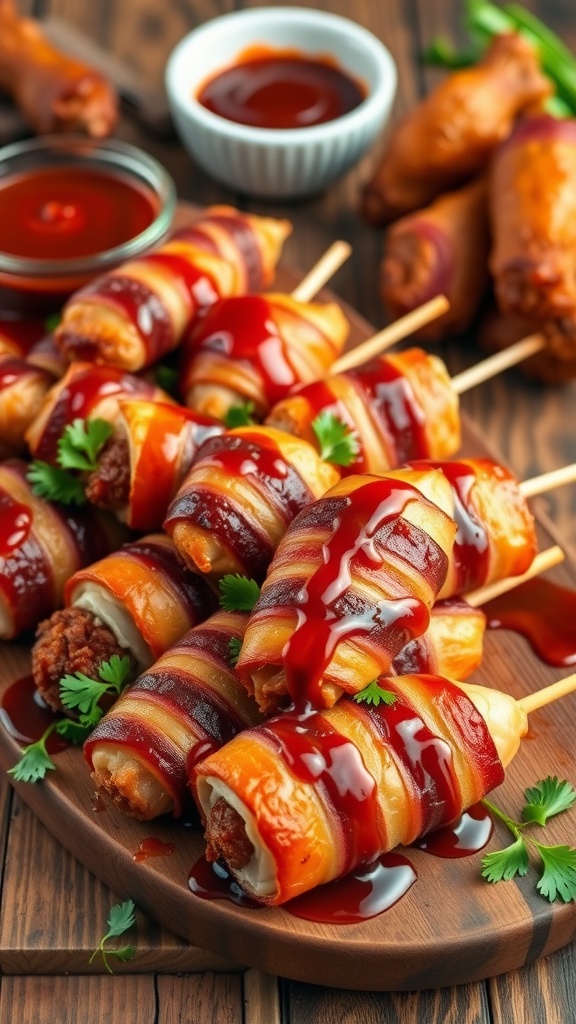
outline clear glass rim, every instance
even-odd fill
[[[174,181],[160,162],[137,147],[116,139],[94,140],[78,135],[52,135],[10,144],[0,149],[0,175],[17,174],[19,169],[9,167],[10,162],[21,157],[51,155],[57,164],[60,155],[62,164],[68,159],[91,162],[105,168],[121,170],[149,186],[159,201],[159,210],[151,223],[139,234],[119,245],[87,256],[55,260],[16,256],[0,250],[0,273],[23,277],[35,277],[56,278],[100,272],[111,266],[127,260],[152,247],[165,236],[172,222],[176,206],[177,196]]]

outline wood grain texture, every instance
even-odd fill
[[[242,980],[239,975],[218,975],[207,973],[200,976],[168,977],[158,977],[157,982],[158,1016],[154,1019],[154,1024],[213,1024],[244,1024],[243,1015]]]
[[[518,1020],[525,1024],[576,1024],[576,999],[574,979],[576,949],[573,945],[561,951],[554,957],[543,959],[531,965],[523,971],[516,971],[502,977],[494,979],[488,984],[494,1024],[517,1024]]]
[[[2,978],[0,988],[0,1024],[90,1024],[157,1024],[157,999],[154,976],[140,976],[118,979],[114,977],[35,977],[26,978],[12,977]],[[198,1019],[198,1024],[208,1024],[210,1018]]]
[[[44,827],[26,805],[15,798],[5,862],[0,921],[0,968],[3,974],[104,974],[106,969],[99,956],[89,965],[89,959],[106,927],[110,907],[120,901],[107,887],[95,879]],[[235,965],[216,954],[189,944],[137,912],[136,924],[126,939],[138,948],[135,959],[125,963],[114,962],[114,973],[162,971],[172,973],[238,969]],[[50,878],[50,887],[39,882],[38,850],[42,850],[42,879]],[[59,920],[56,939],[53,928],[45,926],[50,918]]]
[[[194,944],[201,944],[226,958],[299,980],[358,989],[417,990],[476,981],[522,965],[568,943],[576,933],[576,906],[549,904],[536,894],[533,876],[495,888],[480,880],[478,857],[444,861],[415,850],[409,852],[420,879],[403,900],[381,917],[353,926],[318,925],[296,919],[281,908],[249,911],[226,902],[196,900],[187,890],[188,872],[204,848],[200,833],[177,828],[163,819],[145,824],[124,818],[113,808],[94,813],[91,783],[80,750],[68,750],[57,756],[57,768],[41,785],[15,784],[17,792],[62,844],[115,892],[130,897],[154,919]],[[551,773],[568,774],[576,711],[575,696],[536,713],[530,729],[540,742],[525,743],[509,769],[498,799],[513,814],[526,785]],[[519,696],[554,681],[560,675],[530,654],[522,638],[501,631],[486,638],[484,661],[476,680]],[[143,839],[151,835],[177,844],[172,856],[135,864],[133,856]],[[3,649],[4,685],[27,668],[26,648],[6,644]],[[466,421],[462,453],[470,455],[494,454],[492,449]],[[550,824],[550,842],[572,842],[575,811]],[[5,769],[17,759],[17,746],[4,730],[0,734],[0,762]],[[372,333],[370,327],[349,308],[353,344]],[[576,586],[576,565],[569,563],[553,571],[557,579]],[[299,276],[281,267],[279,286],[290,291]],[[544,524],[539,528],[541,548],[558,539]],[[65,945],[73,948],[78,939],[69,936]]]
[[[341,990],[327,991],[317,986],[284,982],[290,1007],[297,1024],[361,1024],[439,1024],[492,1024],[486,989],[483,984],[464,986],[457,989],[402,994],[398,992],[386,997],[371,992],[350,992]]]

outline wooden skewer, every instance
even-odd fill
[[[299,283],[292,292],[292,296],[296,301],[307,302],[311,301],[320,290],[335,273],[351,254],[351,246],[342,239],[333,243],[324,254]]]
[[[541,574],[551,568],[565,560],[565,554],[559,546],[555,545],[536,555],[529,569],[522,575],[506,578],[480,588],[470,593],[465,596],[466,603],[475,608]]]
[[[340,373],[352,367],[356,366],[385,351],[396,343],[440,316],[449,309],[449,301],[444,295],[438,295],[418,308],[399,318],[379,332],[342,356],[331,365],[330,374]]]
[[[475,386],[513,366],[542,350],[547,342],[542,334],[534,334],[520,341],[506,349],[486,359],[453,377],[451,382],[453,390],[459,395]]]
[[[576,462],[540,475],[520,483],[519,488],[524,497],[532,497],[549,491],[563,485],[576,481]]]
[[[526,696],[518,700],[517,704],[524,709],[528,715],[532,712],[575,691],[576,691],[576,672],[540,690]]]

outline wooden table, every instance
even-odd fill
[[[402,994],[360,993],[303,985],[248,970],[188,945],[137,913],[137,959],[117,969],[117,977],[107,976],[100,961],[88,966],[89,957],[104,931],[109,909],[119,899],[78,864],[50,835],[1,780],[0,785],[0,840],[2,851],[2,907],[0,919],[0,1024],[102,1024],[107,1021],[134,1024],[181,1022],[232,1024],[324,1024],[352,1020],[357,1024],[415,1024],[421,1022],[493,1024],[574,1024],[576,1020],[576,949],[573,945],[514,974],[455,989]],[[286,262],[307,269],[336,236],[350,240],[355,256],[335,279],[334,289],[376,326],[384,322],[377,294],[376,270],[381,244],[380,235],[362,224],[356,214],[358,190],[371,171],[376,152],[324,195],[300,204],[261,204],[227,192],[197,171],[173,135],[157,135],[127,112],[117,134],[154,154],[171,170],[182,198],[199,203],[230,202],[253,210],[289,216],[296,227],[286,249]],[[180,37],[203,20],[235,8],[257,4],[217,0],[105,0],[88,4],[78,0],[21,0],[19,7],[38,16],[64,18],[144,77],[150,87],[160,87],[166,57]],[[576,460],[575,385],[549,390],[526,382],[518,372],[510,373],[465,395],[463,405],[522,478]],[[394,53],[401,74],[395,113],[402,113],[434,80],[435,73],[424,69],[417,58],[424,44],[440,31],[457,38],[460,6],[456,0],[354,0],[353,17],[381,37]],[[548,509],[566,542],[576,548],[576,487],[566,487],[548,498]],[[542,15],[576,50],[576,21],[571,0],[543,0],[526,5]],[[473,363],[480,355],[472,340],[445,345],[440,351],[453,373]],[[315,5],[346,15],[352,13],[348,0],[321,0]]]

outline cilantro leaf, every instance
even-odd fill
[[[20,760],[7,771],[16,781],[34,783],[43,779],[48,770],[55,770],[56,766],[46,749],[46,743],[49,737],[56,728],[57,724],[56,720],[48,726],[39,740],[22,748]]]
[[[229,429],[244,426],[253,425],[256,421],[253,415],[254,409],[254,404],[251,400],[243,403],[231,406],[227,411],[224,417],[224,424]]]
[[[526,803],[522,811],[522,819],[527,822],[534,822],[544,826],[548,819],[572,807],[576,801],[576,790],[567,780],[560,780],[555,776],[549,777],[539,782],[532,788],[526,789],[524,795]]]
[[[324,410],[314,419],[311,425],[320,446],[320,455],[323,460],[342,466],[349,466],[359,454],[360,446],[358,438],[342,420],[328,410]]]
[[[99,944],[90,957],[89,963],[92,963],[97,955],[101,955],[107,971],[112,974],[112,969],[108,961],[109,956],[113,956],[122,962],[132,959],[136,954],[135,946],[129,945],[118,948],[111,948],[106,945],[109,939],[119,937],[135,924],[135,904],[131,899],[116,905],[111,908],[107,922],[108,930],[101,939]]]
[[[493,883],[503,880],[509,880],[518,875],[523,876],[527,874],[530,865],[525,839],[519,835],[511,845],[503,849],[489,853],[482,858],[482,877]]]
[[[395,703],[397,699],[397,695],[390,691],[380,686],[377,680],[373,680],[363,689],[354,695],[353,699],[358,703],[367,703],[368,705],[379,706],[381,702],[389,706]]]
[[[242,645],[242,638],[236,637],[231,637],[229,641],[229,651],[231,666],[236,667]]]
[[[221,608],[227,611],[252,611],[260,594],[260,588],[254,580],[239,574],[227,574],[219,581],[220,603]]]
[[[156,384],[168,394],[173,397],[177,397],[178,385],[179,380],[177,368],[164,364],[157,364],[154,375]]]
[[[80,721],[76,721],[69,718],[65,718],[58,721],[56,728],[57,733],[64,737],[67,741],[76,746],[82,745],[92,730],[93,726],[85,724]]]
[[[35,460],[30,465],[27,472],[27,478],[34,493],[40,497],[67,505],[72,504],[81,505],[86,502],[84,487],[81,481],[63,469],[53,466],[41,460]]]
[[[551,846],[537,845],[544,869],[537,886],[540,893],[552,903],[558,896],[564,903],[576,901],[576,850],[572,849],[565,845]]]
[[[48,315],[44,321],[44,328],[47,333],[53,333],[59,325],[61,321],[61,315],[58,313],[55,313]]]
[[[82,419],[78,418],[66,427],[58,443],[58,462],[62,469],[67,469],[91,472],[97,468],[97,458],[104,445],[113,432],[113,425],[101,419]]]
[[[109,661],[102,662],[98,670],[99,679],[95,680],[80,672],[73,675],[66,675],[60,681],[60,697],[64,706],[69,710],[79,712],[79,722],[84,727],[94,727],[102,716],[101,698],[108,694],[119,695],[128,683],[132,673],[132,664],[129,656],[112,655]]]

